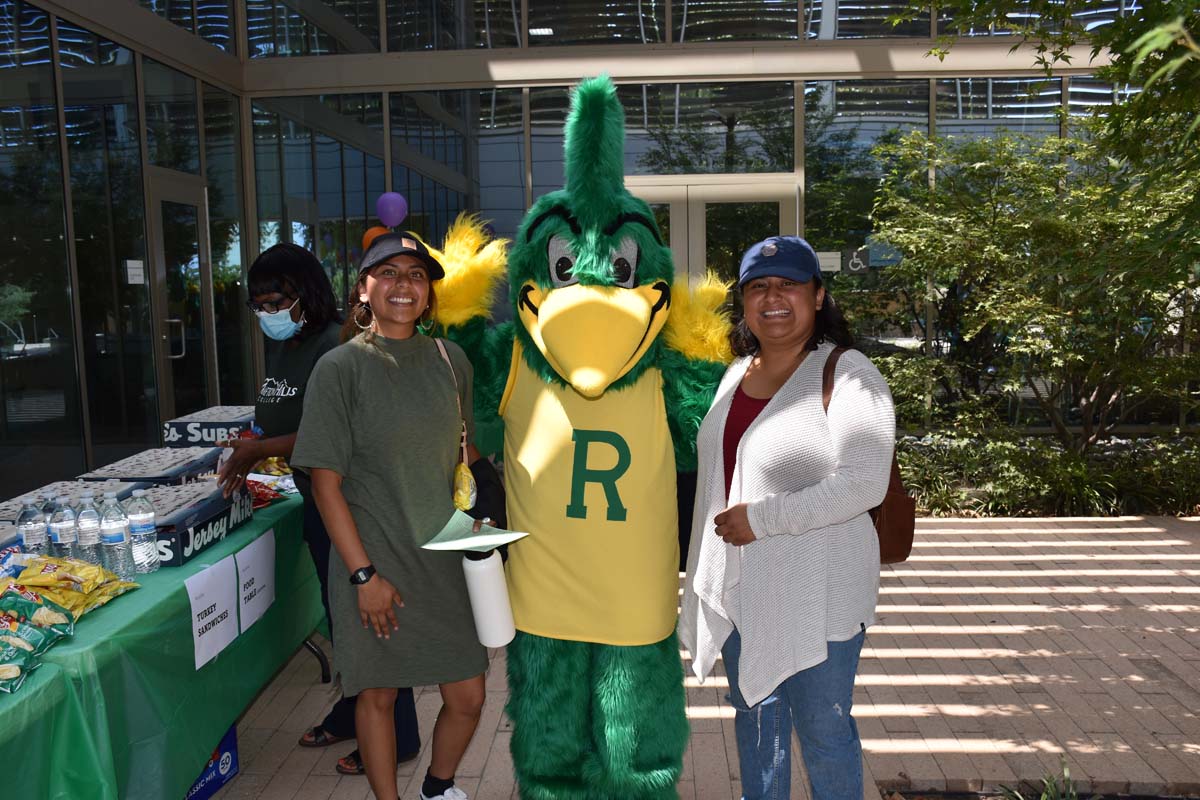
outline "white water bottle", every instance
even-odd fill
[[[76,548],[77,536],[75,515],[69,503],[70,497],[63,495],[56,499],[48,528],[51,554],[56,557],[65,558],[74,558],[76,554]]]
[[[24,501],[22,509],[16,522],[20,542],[24,552],[37,555],[44,555],[48,553],[48,526],[41,508],[40,498],[36,503],[32,498]]]
[[[133,581],[135,570],[130,539],[128,518],[117,499],[117,492],[108,490],[104,495],[104,500],[101,510],[101,539],[103,547],[104,567],[118,576],[122,581]]]
[[[515,626],[506,585],[502,558],[498,551],[492,550],[490,555],[467,550],[462,562],[471,606],[479,641],[486,647],[497,648],[507,645],[515,636]]]
[[[101,565],[103,558],[101,548],[100,515],[94,504],[94,494],[90,491],[86,491],[81,494],[79,505],[76,512],[76,552],[79,559],[95,565]]]
[[[128,519],[135,571],[139,574],[147,574],[156,571],[160,566],[157,544],[157,534],[155,510],[144,490],[138,489],[133,491],[133,496],[127,503],[124,509]]]

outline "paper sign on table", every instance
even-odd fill
[[[424,549],[443,551],[461,551],[470,550],[484,552],[518,540],[528,535],[527,533],[510,531],[484,524],[476,534],[473,530],[475,520],[457,508],[450,519],[439,533],[423,546]]]
[[[263,616],[275,599],[275,538],[273,529],[269,529],[235,555],[237,566],[240,609],[241,630],[244,632]]]
[[[237,618],[238,596],[237,571],[234,556],[229,556],[209,567],[185,579],[185,585],[189,596],[195,656],[195,666],[197,670],[216,656],[236,638],[239,632]]]

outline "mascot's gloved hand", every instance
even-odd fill
[[[476,520],[490,519],[496,527],[507,528],[506,500],[504,487],[494,466],[487,458],[479,458],[469,466],[476,485],[477,493],[475,506],[466,513]],[[506,561],[508,556],[507,545],[499,547],[502,559]]]

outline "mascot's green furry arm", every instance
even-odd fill
[[[510,527],[531,535],[510,548],[507,576],[518,633],[508,650],[512,751],[522,799],[531,800],[674,798],[688,735],[679,648],[675,633],[678,581],[676,472],[695,470],[695,436],[729,356],[724,284],[710,278],[689,292],[685,280],[673,289],[674,267],[649,207],[623,187],[624,117],[611,80],[584,81],[575,91],[566,131],[566,188],[539,198],[523,220],[507,262],[513,322],[490,328],[484,320],[492,286],[503,276],[504,243],[487,243],[476,220],[460,220],[448,236],[442,257],[448,273],[438,293],[438,320],[471,357],[475,368],[476,422],[498,414],[503,423],[504,468]]]

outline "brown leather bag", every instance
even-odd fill
[[[916,511],[915,500],[909,496],[903,485],[896,456],[893,450],[890,478],[885,497],[880,505],[869,511],[879,540],[881,564],[903,563],[909,556],[913,545]],[[850,348],[839,346],[831,352],[824,366],[822,382],[823,406],[827,414],[833,391],[834,372],[841,354]]]

